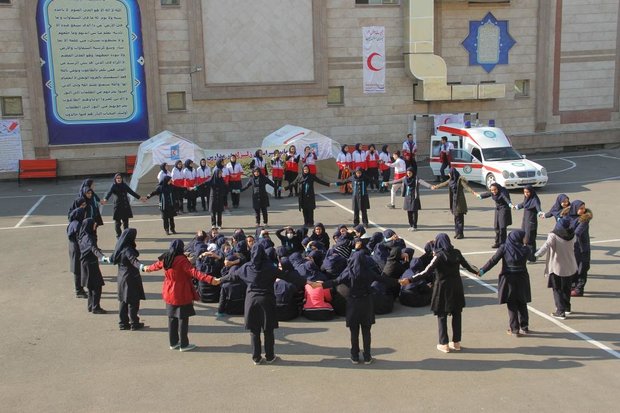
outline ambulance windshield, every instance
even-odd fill
[[[494,148],[483,149],[483,153],[485,161],[508,161],[519,160],[523,158],[514,148],[510,147],[498,147]]]

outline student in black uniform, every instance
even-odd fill
[[[467,180],[463,177],[460,174],[456,168],[451,168],[449,174],[449,179],[446,181],[431,187],[432,190],[438,189],[443,187],[448,186],[449,190],[449,197],[450,209],[454,217],[455,239],[460,239],[464,238],[464,216],[468,213],[467,203],[465,195],[465,190],[473,194],[474,192],[468,184]]]
[[[509,317],[509,327],[508,334],[518,337],[529,332],[529,318],[527,304],[531,299],[530,279],[526,265],[528,259],[532,253],[530,247],[525,244],[526,232],[522,230],[513,230],[509,234],[505,243],[499,247],[495,254],[479,271],[479,276],[483,276],[502,259],[502,268],[498,278],[498,295],[499,303],[507,305]]]
[[[421,307],[429,305],[431,301],[433,284],[435,277],[434,273],[430,273],[427,277],[418,279],[412,283],[402,286],[398,297],[401,304],[406,306],[415,307]],[[424,247],[424,255],[412,259],[409,268],[402,274],[401,279],[410,278],[419,272],[423,271],[431,261],[433,257],[433,249],[434,241],[428,241]]]
[[[407,212],[409,227],[410,225],[409,231],[416,231],[418,223],[418,212],[421,208],[421,204],[419,191],[420,185],[430,189],[432,185],[418,177],[414,167],[409,167],[406,172],[406,176],[402,178],[392,181],[384,181],[383,185],[387,186],[388,185],[398,183],[402,183],[403,209]]]
[[[261,214],[262,212],[263,222],[266,228],[268,225],[268,213],[267,209],[270,205],[269,201],[269,197],[266,190],[266,186],[269,185],[275,190],[277,185],[266,176],[262,174],[261,168],[255,167],[252,172],[252,176],[248,180],[246,184],[241,190],[242,192],[251,187],[252,187],[252,203],[255,214],[256,225],[258,228],[261,224]]]
[[[164,229],[167,235],[176,234],[174,218],[176,214],[175,194],[175,190],[172,184],[172,178],[165,175],[163,179],[153,192],[145,197],[148,199],[155,195],[159,195],[159,206]]]
[[[140,300],[146,300],[142,279],[140,272],[142,265],[138,259],[139,253],[136,246],[137,229],[129,228],[124,230],[117,242],[114,250],[110,257],[111,263],[118,266],[118,273],[117,277],[119,308],[119,330],[138,330],[144,328],[144,323],[140,322],[138,314],[140,306]]]
[[[336,182],[336,186],[351,184],[352,194],[352,208],[354,212],[354,218],[353,223],[357,226],[360,222],[360,211],[362,218],[362,223],[366,226],[370,225],[367,211],[370,207],[368,191],[370,180],[365,176],[364,171],[361,167],[357,167],[351,177],[343,181]]]
[[[568,215],[568,217],[571,221],[571,227],[574,231],[576,239],[574,248],[575,252],[575,256],[578,266],[578,270],[573,280],[573,284],[571,292],[571,297],[579,297],[583,296],[588,274],[590,268],[591,254],[591,250],[589,230],[589,224],[593,217],[593,213],[582,200],[574,200],[571,204],[563,213]]]
[[[522,229],[525,231],[527,243],[531,248],[529,259],[533,262],[537,260],[534,254],[536,251],[536,242],[538,222],[538,217],[544,216],[544,211],[542,213],[541,202],[533,187],[529,185],[524,188],[524,201],[514,207],[516,210],[523,209]]]
[[[309,235],[310,241],[319,242],[322,244],[326,251],[330,246],[330,239],[327,233],[326,233],[324,225],[321,223],[315,223],[313,232]]]
[[[300,289],[307,281],[292,272],[287,273],[277,269],[273,263],[269,261],[262,245],[257,243],[252,247],[250,261],[218,280],[223,283],[239,279],[247,283],[247,290],[245,304],[245,326],[250,332],[253,351],[252,356],[255,365],[262,364],[261,330],[264,336],[265,358],[267,363],[274,363],[277,359],[274,349],[274,329],[279,327],[276,315],[276,303],[274,291],[274,283],[277,278],[283,279],[297,285]],[[310,283],[314,286],[320,286],[315,283]]]
[[[315,182],[328,187],[332,185],[331,184],[310,173],[309,165],[304,165],[302,171],[302,175],[299,176],[284,189],[287,190],[298,185],[299,191],[298,201],[299,205],[299,210],[302,211],[304,219],[304,227],[311,228],[314,224],[314,210],[316,207],[314,184]]]
[[[566,208],[570,207],[570,201],[569,197],[565,194],[559,194],[556,199],[555,203],[547,213],[545,213],[543,218],[549,218],[554,217],[557,222],[561,217],[561,212]]]
[[[463,285],[460,273],[461,266],[471,273],[478,274],[478,269],[467,262],[459,250],[453,247],[447,234],[441,233],[436,236],[434,244],[433,258],[426,268],[412,277],[400,280],[401,285],[407,285],[421,277],[426,277],[435,271],[436,278],[433,289],[431,309],[438,318],[439,341],[436,349],[447,354],[451,350],[460,351],[462,310],[465,306],[465,301]],[[447,321],[448,315],[452,315],[452,342],[448,340]]]
[[[495,241],[491,248],[497,248],[506,242],[507,232],[508,226],[512,225],[512,219],[511,210],[513,207],[508,190],[499,184],[496,183],[491,184],[488,192],[479,193],[474,193],[479,199],[483,199],[491,197],[495,203],[494,225],[495,233]]]
[[[81,198],[75,201],[79,206],[69,213],[69,223],[67,230],[70,265],[70,270],[74,275],[74,285],[76,298],[88,298],[87,294],[84,290],[81,283],[81,269],[80,250],[78,240],[82,221],[85,219],[85,213],[86,203],[85,199]]]
[[[82,286],[88,289],[88,311],[94,314],[106,314],[107,312],[101,308],[100,303],[103,285],[105,285],[103,277],[99,267],[99,261],[109,264],[109,260],[98,247],[97,242],[97,233],[96,235],[97,224],[91,217],[82,222],[78,241],[80,250],[81,270],[81,282]]]
[[[330,288],[340,284],[344,284],[349,287],[349,293],[347,298],[346,325],[350,330],[351,336],[351,363],[360,364],[359,332],[361,328],[363,345],[363,359],[365,364],[371,364],[373,360],[371,353],[371,327],[375,322],[371,284],[375,281],[383,282],[388,285],[397,283],[393,279],[381,276],[380,272],[364,248],[352,253],[345,270],[335,279],[323,282],[323,288]]]
[[[128,194],[144,202],[147,199],[142,197],[134,191],[124,182],[121,174],[117,173],[114,177],[114,180],[109,190],[104,197],[101,203],[105,205],[113,193],[115,195],[113,219],[115,222],[115,229],[117,238],[119,238],[121,234],[121,222],[124,230],[129,227],[129,219],[134,217],[133,216]]]

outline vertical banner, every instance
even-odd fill
[[[385,27],[381,26],[362,27],[363,45],[363,92],[366,94],[385,93]]]
[[[23,159],[20,125],[17,120],[0,120],[0,172],[14,172],[18,171],[18,160]]]
[[[50,145],[134,141],[149,139],[146,100],[146,89],[140,12],[137,0],[38,0],[36,19],[38,31],[39,50]]]

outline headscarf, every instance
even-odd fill
[[[559,237],[565,240],[571,240],[574,236],[574,231],[571,226],[571,221],[568,217],[563,217],[558,220],[552,232]]]
[[[524,239],[526,235],[525,231],[519,229],[513,230],[508,234],[506,241],[504,245],[506,255],[509,261],[516,262],[524,261],[529,256],[530,252],[528,247],[524,245]]]
[[[571,202],[569,209],[569,214],[568,214],[570,218],[575,219],[579,217],[578,210],[579,210],[581,206],[585,204],[583,201],[579,200],[575,200]]]
[[[260,149],[258,150],[256,150],[255,155],[256,158],[262,161],[263,159],[262,153],[260,157],[259,154]]]
[[[112,264],[116,264],[118,265],[121,261],[122,255],[127,248],[131,248],[135,250],[136,246],[136,242],[137,230],[134,228],[126,228],[122,233],[116,243],[114,250],[110,256],[110,260]]]
[[[230,158],[230,162],[232,167],[234,168],[236,164],[236,155],[231,155]],[[234,161],[233,159],[234,156]]]
[[[246,235],[243,229],[239,229],[234,232],[232,237],[234,241],[238,242],[242,241],[246,239]]]
[[[160,164],[160,170],[166,173],[168,172],[167,169],[167,164],[168,163],[164,162]]]
[[[366,233],[366,230],[363,224],[358,224],[358,225],[354,227],[354,231],[355,231],[360,234],[363,235]]]
[[[92,178],[87,178],[82,181],[78,194],[78,196],[82,196],[85,190],[85,188],[88,188],[89,189],[92,185],[94,181]]]
[[[388,239],[389,238],[390,238],[396,234],[393,230],[389,229],[385,229],[387,230],[384,230],[382,234],[383,234],[384,238]]]
[[[113,182],[112,186],[114,187],[118,187],[123,185],[124,181],[121,173],[117,173],[114,175]],[[119,183],[116,182],[116,178],[119,177],[121,178],[121,182]]]
[[[531,185],[527,185],[524,189],[528,189],[530,193],[530,197],[524,197],[523,206],[524,209],[535,209],[539,210],[541,207],[541,203],[539,198],[536,192],[532,186]]]
[[[347,148],[348,145],[344,144],[342,145],[341,146],[341,152],[346,155],[348,153],[346,149],[344,148]]]
[[[171,268],[175,258],[180,255],[184,255],[184,242],[180,239],[176,239],[171,242],[168,251],[163,254],[158,259],[163,262],[163,266],[165,270],[166,270]]]
[[[200,162],[199,163],[200,168],[204,171],[206,168],[207,167],[206,160],[205,158],[201,158]],[[202,162],[205,161],[205,165],[203,167]]]
[[[567,195],[562,193],[557,196],[554,204],[549,211],[549,215],[550,214],[557,217],[563,209],[562,202],[566,199],[570,199]]]
[[[383,145],[381,151],[382,152],[389,155],[388,149],[387,151],[389,145]]]
[[[253,268],[259,271],[262,269],[263,265],[267,259],[267,255],[263,246],[257,243],[251,248],[250,264]]]
[[[172,192],[172,187],[168,184],[171,180],[172,179],[170,175],[165,175],[159,185],[160,187],[160,192],[163,194],[167,194],[171,192]]]
[[[369,251],[373,251],[376,245],[380,243],[381,243],[384,238],[383,233],[378,231],[374,233],[373,233],[369,240],[368,245],[367,244]]]
[[[356,143],[355,146],[355,151],[356,151],[361,154],[361,145],[360,143]]]
[[[322,251],[318,250],[314,250],[307,255],[307,256],[313,259],[315,265],[319,268],[320,268],[323,262],[325,257]]]
[[[374,143],[372,143],[368,145],[368,150],[370,153],[371,149],[371,148],[375,150],[376,152],[376,147]]]
[[[433,256],[433,250],[434,242],[429,240],[424,246],[424,253],[419,257],[411,259],[409,268],[415,274],[424,270],[432,260]]]
[[[193,171],[193,169],[191,165],[194,162],[190,159],[187,159],[184,164],[186,168],[190,171]]]
[[[181,171],[183,166],[183,162],[179,160],[175,163],[175,168],[176,168],[180,171]],[[181,166],[178,166],[180,162]]]
[[[224,159],[222,158],[218,158],[220,159],[217,159],[216,163],[216,167],[219,169],[223,169],[224,167],[223,163]]]
[[[449,236],[445,233],[441,233],[436,236],[434,246],[434,251],[435,253],[440,252],[444,252],[448,253],[450,251],[454,248],[452,244],[451,243]]]
[[[450,179],[449,180],[449,184],[450,188],[453,193],[457,193],[456,192],[458,188],[458,184],[460,176],[460,174],[456,168],[452,167],[451,168],[449,174]]]
[[[94,227],[96,223],[93,218],[90,218],[83,220],[80,229],[78,241],[79,243],[80,253],[83,254],[88,252],[96,245],[97,237],[96,232]]]
[[[85,217],[85,212],[84,208],[78,208],[73,209],[69,214],[69,224],[67,228],[67,235],[70,240],[76,241],[78,235],[79,235],[81,224]],[[85,201],[81,197],[78,201],[78,206]]]
[[[496,195],[495,196],[492,192],[490,197],[494,200],[493,201],[497,202],[501,199],[503,194],[509,201],[510,199],[510,195],[507,189],[500,184],[496,182],[495,182],[490,185],[496,187],[498,191]]]

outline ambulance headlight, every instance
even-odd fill
[[[547,173],[546,168],[543,167],[540,171],[541,175],[543,176],[547,176]]]
[[[508,179],[510,175],[508,171],[504,170],[502,173],[502,175],[504,179]]]

